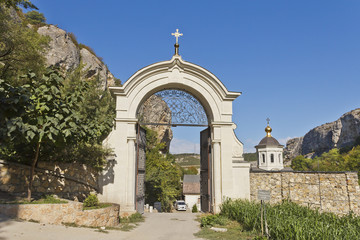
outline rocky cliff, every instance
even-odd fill
[[[311,130],[303,137],[291,139],[287,141],[285,151],[284,149],[285,160],[291,159],[299,155],[305,155],[309,157],[313,157],[321,155],[321,154],[330,150],[333,148],[341,148],[353,145],[355,141],[360,135],[360,107],[343,115],[337,120],[333,122],[324,124],[315,128]]]
[[[63,30],[53,25],[49,25],[38,28],[37,32],[42,35],[50,37],[50,41],[49,46],[45,54],[47,66],[55,65],[59,67],[65,72],[70,73],[82,64],[84,73],[83,75],[84,79],[99,75],[102,82],[102,87],[115,86],[115,78],[102,61],[92,52],[90,48],[76,42],[74,35]],[[166,103],[157,96],[153,95],[143,104],[140,110],[140,114],[145,122],[167,123],[171,121],[171,112]],[[172,139],[172,134],[171,127],[160,125],[148,125],[147,127],[155,131],[158,136],[158,142],[164,142],[166,145],[164,152],[169,150],[170,143]]]
[[[69,74],[80,66],[82,66],[84,80],[99,75],[103,88],[120,84],[120,81],[116,79],[103,62],[101,58],[97,57],[91,48],[82,44],[78,44],[75,35],[50,24],[50,25],[41,26],[37,30],[38,33],[44,36],[48,36],[50,40],[48,47],[45,49],[44,54],[47,66],[56,66],[60,68],[64,74]],[[156,96],[152,96],[143,104],[140,111],[144,121],[148,122],[167,123],[171,121],[171,112],[166,103]],[[149,128],[157,132],[158,138],[158,142],[165,142],[166,144],[164,151],[168,151],[172,137],[171,127],[159,125],[148,125]],[[11,18],[18,22],[22,21],[14,9],[11,9]],[[29,24],[28,27],[35,29],[35,27]]]
[[[150,96],[142,105],[139,110],[138,117],[142,123],[171,123],[171,111],[167,104],[159,97],[155,95]],[[163,142],[166,144],[166,148],[163,151],[164,153],[168,151],[170,146],[170,143],[173,137],[172,131],[170,126],[164,125],[146,125],[149,129],[153,130],[157,133],[158,137],[158,142]]]
[[[49,46],[46,50],[45,56],[47,65],[49,66],[53,65],[59,67],[65,72],[70,72],[80,66],[80,64],[83,64],[84,76],[85,78],[89,78],[93,76],[99,75],[102,82],[103,87],[111,86],[115,85],[115,78],[104,63],[95,55],[86,48],[86,46],[77,44],[77,43],[72,36],[72,34],[65,31],[53,25],[49,25],[38,28],[37,32],[42,35],[50,37],[50,41]]]

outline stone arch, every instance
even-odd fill
[[[207,115],[211,132],[212,162],[214,205],[214,212],[219,211],[219,207],[224,197],[239,198],[250,198],[249,172],[249,164],[242,161],[243,146],[234,133],[236,126],[232,121],[232,102],[242,93],[228,91],[220,80],[209,71],[195,64],[184,61],[178,54],[168,61],[158,62],[141,69],[131,76],[122,87],[110,87],[116,98],[116,126],[104,143],[113,148],[115,155],[114,178],[113,183],[99,184],[102,191],[102,200],[119,203],[123,212],[129,212],[134,211],[134,176],[135,150],[137,115],[138,109],[146,99],[156,92],[167,89],[176,89],[186,91],[195,97],[202,105]],[[239,182],[243,183],[239,188]]]

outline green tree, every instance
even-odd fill
[[[324,171],[342,171],[346,170],[345,168],[343,155],[339,154],[339,149],[335,148],[333,149],[332,149],[328,152],[324,153],[320,156],[313,159],[313,165],[318,164],[318,167],[313,166],[314,171],[315,170]]]
[[[186,175],[197,175],[198,173],[198,171],[196,167],[192,166],[190,167],[186,167],[188,168],[181,167],[182,174],[182,178],[183,180],[183,176]]]
[[[305,158],[303,155],[300,155],[296,157],[291,161],[291,167],[293,170],[300,171],[312,171],[312,159]]]
[[[360,146],[358,145],[355,147],[346,154],[345,153],[344,160],[344,169],[352,171],[356,171],[358,172],[359,180],[360,178]]]
[[[4,5],[5,7],[10,8],[18,9],[18,6],[20,6],[26,9],[39,9],[36,6],[29,1],[27,0],[0,0],[0,5]]]
[[[164,143],[156,143],[156,133],[148,128],[146,132],[147,136],[147,145],[148,147],[146,153],[146,179],[145,183],[146,187],[146,201],[151,204],[157,201],[162,202],[162,211],[170,211],[172,202],[181,194],[181,186],[180,182],[181,176],[181,171],[179,166],[175,162],[175,158],[170,154],[162,154],[161,151],[165,145]]]
[[[30,70],[40,76],[45,70],[45,59],[42,54],[41,54],[48,45],[50,40],[49,37],[43,36],[37,33],[34,29],[28,28],[24,22],[19,22],[11,17],[8,9],[1,9],[0,14],[0,63],[0,78],[5,80],[14,86],[19,86],[25,84],[18,76],[25,74]]]
[[[81,120],[87,125],[87,142],[101,143],[111,131],[114,123],[115,115],[115,100],[107,88],[106,90],[102,84],[103,79],[100,79],[99,75],[96,76],[90,79],[83,79],[84,74],[83,64],[80,65],[74,72],[67,76],[64,85],[64,92],[68,94],[72,93],[76,87],[86,82],[88,86],[86,93],[82,94],[83,101],[79,102],[79,113]]]
[[[83,100],[82,93],[86,90],[87,86],[85,82],[75,88],[72,94],[64,95],[61,89],[63,78],[57,71],[49,69],[39,80],[34,73],[29,73],[23,78],[27,78],[30,84],[22,87],[27,89],[30,96],[29,99],[31,104],[27,106],[21,117],[17,116],[12,116],[6,113],[0,118],[7,122],[1,132],[6,132],[7,137],[14,143],[25,143],[32,151],[32,157],[28,188],[28,200],[31,201],[32,184],[33,180],[34,170],[39,158],[41,147],[44,142],[51,142],[55,144],[60,144],[68,141],[75,142],[87,137],[87,128],[81,121],[79,114],[78,103]],[[1,101],[7,101],[6,98]]]
[[[27,19],[30,24],[34,24],[34,25],[38,24],[42,24],[46,22],[46,18],[45,18],[43,13],[39,13],[38,11],[34,10],[32,11],[30,11],[24,14],[25,18]]]

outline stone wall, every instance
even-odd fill
[[[40,196],[46,194],[54,194],[62,198],[73,200],[76,198],[81,201],[91,192],[98,191],[98,173],[92,169],[83,164],[73,163],[57,163],[39,162],[37,168],[35,169],[35,173],[33,185],[33,196]],[[26,196],[30,167],[26,165],[0,160],[0,190],[10,193],[17,196]]]
[[[252,170],[250,174],[250,200],[257,200],[257,194],[258,190],[270,190],[271,194],[271,198],[270,203],[277,203],[287,199],[299,204],[313,208],[317,208],[321,211],[333,212],[340,215],[345,214],[352,211],[360,216],[360,190],[358,182],[358,177],[356,172],[307,172],[285,171],[262,171]]]
[[[0,204],[0,213],[10,217],[29,221],[37,221],[41,223],[54,224],[74,223],[79,226],[102,227],[100,226],[112,227],[119,224],[119,205],[115,204],[106,208],[91,210],[82,210],[84,204],[77,202],[70,202],[65,204]]]

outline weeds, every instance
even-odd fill
[[[135,223],[142,222],[144,221],[144,217],[139,213],[135,213],[127,217],[120,217],[120,223]]]
[[[360,217],[355,217],[351,214],[341,217],[337,216],[332,213],[320,213],[319,211],[310,209],[307,207],[300,206],[294,203],[286,201],[280,204],[266,206],[267,212],[267,220],[270,236],[273,239],[353,239],[357,239],[360,234]],[[221,215],[225,216],[240,223],[245,228],[243,229],[256,232],[260,232],[261,228],[260,217],[260,204],[258,203],[242,200],[234,200],[236,201],[226,200],[221,207]]]
[[[69,203],[65,200],[63,200],[56,198],[52,195],[46,195],[41,198],[37,200],[30,201],[30,202],[26,200],[8,201],[0,201],[0,204],[64,204]]]
[[[201,218],[201,226],[204,227],[211,227],[216,225],[223,226],[227,225],[229,222],[228,218],[225,216],[220,215],[216,214],[217,215],[208,215],[204,217]]]
[[[99,203],[98,205],[89,207],[83,207],[83,210],[91,210],[105,208],[113,205],[110,203]]]

